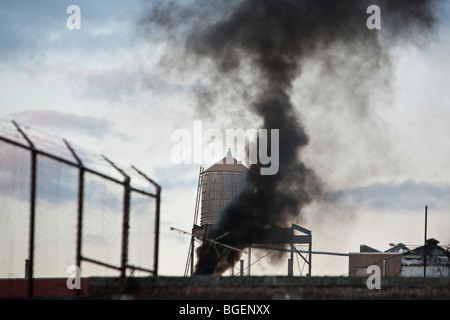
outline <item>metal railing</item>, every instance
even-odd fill
[[[39,268],[38,276],[43,277],[61,276],[62,267],[54,271],[53,264],[63,265],[71,260],[82,270],[86,263],[116,271],[122,283],[127,276],[137,271],[153,275],[158,274],[158,257],[161,186],[135,167],[121,168],[105,156],[95,160],[105,167],[108,166],[120,176],[103,173],[93,165],[92,158],[80,156],[79,149],[73,147],[67,140],[63,139],[60,148],[65,148],[66,156],[45,150],[37,145],[27,130],[13,121],[0,127],[0,200],[0,237],[1,241],[0,256],[0,277],[17,277],[18,261],[26,254],[25,276],[28,280],[28,296],[33,297],[36,264]],[[146,187],[138,187],[131,183],[138,179]],[[12,123],[14,130],[1,130]],[[97,275],[102,272],[97,269],[87,273]],[[28,217],[23,212],[27,206],[29,211]],[[27,253],[23,252],[27,241]]]

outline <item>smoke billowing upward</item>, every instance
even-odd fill
[[[232,3],[232,9],[226,17],[204,28],[194,28],[195,32],[187,35],[185,55],[213,62],[214,69],[209,70],[212,78],[240,78],[242,67],[252,74],[246,88],[252,92],[243,98],[248,102],[247,107],[262,120],[262,129],[280,129],[279,148],[279,172],[275,175],[259,175],[259,165],[252,165],[249,176],[250,188],[242,193],[224,208],[219,222],[209,233],[209,237],[215,238],[229,231],[220,241],[237,248],[245,248],[256,241],[260,228],[271,226],[284,226],[300,214],[303,209],[321,189],[320,179],[301,161],[301,150],[310,142],[307,133],[296,112],[290,97],[294,80],[301,75],[303,64],[309,59],[313,59],[323,51],[333,51],[343,47],[351,49],[346,52],[363,53],[368,64],[375,66],[390,63],[389,54],[390,46],[402,41],[409,41],[431,30],[434,22],[432,0],[348,0],[344,1],[328,0],[246,0]],[[204,245],[199,250],[199,259],[196,272],[200,274],[222,273],[239,259],[240,253],[232,250]],[[369,15],[365,12],[370,5],[378,5],[381,9],[382,30],[370,30],[365,26]],[[361,74],[355,71],[355,76],[362,85],[371,74]],[[320,91],[320,79],[316,81]]]

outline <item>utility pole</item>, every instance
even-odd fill
[[[427,206],[425,206],[425,230],[424,247],[424,278],[426,278],[426,268],[427,250]]]

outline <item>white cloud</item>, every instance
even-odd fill
[[[104,118],[98,118],[90,116],[84,116],[73,113],[63,112],[55,110],[32,110],[28,111],[22,111],[14,113],[10,113],[8,117],[23,123],[27,125],[42,128],[58,129],[62,132],[69,131],[95,136],[99,138],[110,136],[125,138],[126,136],[115,129],[115,125],[110,121]]]
[[[434,183],[408,180],[400,183],[391,182],[389,183],[377,183],[362,187],[346,190],[341,190],[331,191],[324,197],[332,201],[350,201],[360,206],[381,211],[386,210],[396,211],[417,210],[427,205],[439,210],[444,210],[450,208],[450,199],[448,196],[450,193],[450,184],[440,182]]]

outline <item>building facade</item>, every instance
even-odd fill
[[[368,276],[367,268],[372,265],[376,265],[380,268],[382,276],[419,277],[450,277],[450,252],[438,245],[439,241],[432,239],[428,239],[425,245],[411,250],[401,243],[383,252],[365,245],[360,245],[360,252],[349,254],[349,276]]]

